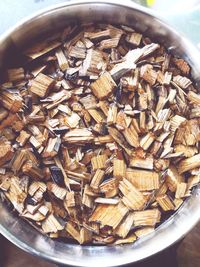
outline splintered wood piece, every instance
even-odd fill
[[[165,85],[169,85],[171,81],[172,77],[172,73],[170,72],[165,72],[164,78],[163,81],[164,86]]]
[[[22,213],[24,209],[25,200],[27,196],[27,195],[22,189],[20,184],[20,180],[19,177],[13,176],[10,179],[9,177],[10,182],[10,186],[9,189],[5,194],[7,198],[13,205],[16,210],[20,213]]]
[[[93,95],[89,94],[90,95],[85,96],[79,99],[81,100],[78,100],[82,103],[85,108],[85,109],[89,110],[90,109],[95,109],[97,107],[97,103],[96,99]]]
[[[81,180],[90,181],[91,179],[91,174],[89,173],[84,172],[80,173],[68,170],[66,170],[66,174],[67,174],[69,178],[74,179]]]
[[[80,231],[80,244],[84,244],[89,243],[92,241],[92,232],[86,228],[84,227],[82,227]]]
[[[86,55],[86,51],[85,47],[71,46],[70,50],[69,48],[68,56],[71,57],[78,59],[85,59]]]
[[[183,117],[179,115],[175,115],[170,121],[171,125],[170,127],[172,132],[175,132],[178,127],[184,122],[186,121],[186,118]]]
[[[187,183],[178,183],[177,186],[175,197],[177,199],[185,197],[185,195],[187,187]]]
[[[84,37],[89,39],[93,41],[99,41],[103,39],[107,39],[111,37],[113,33],[111,29],[106,29],[106,30],[95,32],[86,32],[84,33]]]
[[[6,142],[5,144],[1,144],[0,142],[0,166],[3,166],[6,162],[11,160],[14,154],[13,148],[12,147],[10,143],[11,142]]]
[[[192,120],[187,120],[182,123],[179,127],[176,132],[175,139],[175,144],[183,144],[189,146],[193,146],[199,141],[200,129],[197,119],[190,119]]]
[[[61,103],[64,101],[68,100],[71,96],[71,92],[70,92],[66,90],[61,90],[60,92],[51,94],[51,95],[44,99],[39,100],[42,102],[53,102],[51,103],[44,107],[48,110],[52,109],[56,107]]]
[[[26,50],[24,54],[30,58],[32,60],[33,60],[43,55],[44,55],[54,49],[61,45],[61,42],[55,40],[49,41],[50,40],[46,40],[44,41],[43,41],[34,45],[27,50]]]
[[[42,170],[35,164],[31,161],[30,160],[28,161],[24,164],[22,168],[22,172],[30,177],[35,180],[42,179],[44,178],[44,175]]]
[[[61,50],[63,49],[58,49],[55,54],[57,58],[58,62],[58,64],[60,68],[62,71],[66,71],[69,67],[68,61],[63,51]]]
[[[129,51],[126,55],[121,63],[115,64],[113,68],[110,71],[110,73],[114,80],[116,81],[122,77],[122,76],[130,71],[135,69],[136,68],[136,64],[134,62],[135,57],[135,53],[134,52],[130,53],[132,51]],[[138,54],[137,51],[136,54]],[[133,59],[133,60],[130,59],[134,58]]]
[[[70,180],[67,175],[63,167],[61,162],[57,156],[54,158],[54,160],[57,166],[61,171],[63,175],[64,179],[64,182],[66,186],[69,190],[70,191],[71,191],[70,184]]]
[[[48,93],[50,89],[54,86],[55,82],[53,79],[46,75],[42,73],[39,73],[34,80],[33,79],[30,87],[30,91],[35,94],[39,96],[40,97],[45,97]]]
[[[86,75],[91,77],[89,78],[91,78],[96,75],[98,79],[98,73],[99,74],[104,70],[106,69],[106,61],[104,57],[104,53],[103,52],[98,50],[94,50],[93,48],[87,50],[86,58],[85,58],[81,67],[79,70],[79,74],[80,76],[84,76]]]
[[[109,112],[108,103],[105,101],[99,101],[98,106],[102,111],[106,117],[107,115],[108,117],[108,110]]]
[[[110,135],[106,135],[104,136],[100,136],[95,138],[94,141],[96,145],[98,145],[108,143],[112,143],[114,141],[112,137]]]
[[[177,185],[178,183],[182,183],[184,180],[183,181],[183,176],[180,174],[179,173],[175,166],[171,165],[170,165],[167,171],[166,182],[166,184],[171,192],[175,192],[177,189]]]
[[[45,233],[58,233],[56,232],[60,231],[64,229],[64,226],[62,226],[53,214],[50,214],[42,223],[42,229],[44,232]]]
[[[131,118],[128,118],[125,113],[125,112],[121,110],[121,112],[120,110],[117,114],[116,121],[116,128],[119,130],[123,130],[127,128],[130,124],[131,122]]]
[[[93,170],[102,169],[106,168],[107,155],[103,154],[104,155],[99,155],[92,158],[91,161],[92,166]]]
[[[117,108],[116,104],[111,104],[113,105],[110,105],[107,116],[107,125],[111,125],[116,123],[117,117]]]
[[[106,197],[106,198],[110,198],[116,196],[118,192],[118,182],[116,178],[112,178],[108,180],[107,180],[100,184],[99,189],[100,187],[100,192],[104,193]]]
[[[23,106],[23,100],[21,96],[19,94],[15,93],[11,93],[7,91],[4,91],[0,92],[0,101],[3,106],[4,107],[9,110],[9,111],[14,113],[19,111]]]
[[[29,190],[28,191],[29,195],[33,197],[34,196],[35,198],[36,193],[39,191],[43,193],[46,192],[47,187],[45,183],[38,181],[34,181],[34,183],[33,181],[29,187]]]
[[[67,193],[67,190],[66,189],[61,187],[54,183],[50,182],[48,182],[47,185],[48,191],[49,191],[55,195],[55,197],[60,198],[58,199],[64,200],[65,197]]]
[[[155,139],[155,135],[151,132],[147,133],[144,137],[141,138],[140,142],[140,146],[145,150],[147,150],[151,145],[154,141]]]
[[[137,67],[136,69],[131,71],[126,74],[126,76],[121,77],[120,81],[121,81],[123,87],[124,87],[131,91],[135,91],[138,87],[139,83],[139,70]]]
[[[42,157],[46,158],[51,157],[55,157],[53,156],[57,155],[58,152],[60,147],[61,141],[62,140],[58,137],[54,138],[49,138],[48,142],[42,154]]]
[[[117,34],[116,36],[110,39],[108,39],[102,40],[99,44],[99,49],[101,50],[114,48],[118,46],[121,36],[121,34]]]
[[[139,101],[138,105],[140,110],[146,110],[148,107],[148,96],[146,92],[141,88],[138,89]]]
[[[34,148],[39,149],[42,145],[42,143],[37,140],[34,136],[31,136],[29,140],[29,142]]]
[[[133,44],[135,46],[139,46],[142,38],[142,34],[134,32],[135,33],[130,33],[132,34],[128,35],[126,39],[128,43]]]
[[[94,197],[92,194],[92,196],[87,193],[91,190],[90,189],[88,184],[86,184],[84,190],[82,198],[82,204],[91,209],[93,209],[94,205]]]
[[[164,211],[174,210],[175,206],[172,200],[165,194],[165,195],[158,196],[156,199],[158,203]]]
[[[70,128],[72,129],[73,128],[77,127],[79,123],[80,119],[80,117],[77,113],[73,112],[69,115],[67,115],[61,119],[60,120],[60,124],[65,125]]]
[[[90,186],[95,189],[97,190],[100,184],[104,177],[105,173],[106,172],[100,169],[97,169],[91,181],[91,182]],[[103,167],[105,167],[104,165]]]
[[[17,82],[24,79],[25,77],[24,69],[22,68],[16,68],[14,69],[8,69],[7,73],[8,77],[8,81],[11,82]]]
[[[200,105],[200,95],[195,93],[196,92],[190,91],[189,91],[187,95],[187,97],[191,103],[198,105]]]
[[[107,198],[103,198],[99,197],[95,199],[95,203],[103,204],[116,205],[119,203],[119,199]]]
[[[130,126],[123,131],[123,134],[129,144],[134,147],[138,147],[139,145],[139,137],[137,132],[134,126],[131,124]]]
[[[146,157],[145,159],[138,158],[136,157],[131,158],[130,161],[130,166],[133,167],[140,168],[144,169],[153,170],[154,166],[153,167],[154,161],[152,156],[148,156],[150,157]]]
[[[136,64],[135,63],[140,59],[152,53],[161,46],[157,45],[159,44],[152,43],[149,45],[147,45],[142,48],[138,48],[133,50],[128,51],[123,59],[124,59],[123,62],[116,64],[115,65],[111,70],[110,72],[114,80],[118,80],[120,78],[125,74],[131,70],[135,69],[136,68]]]
[[[127,208],[134,210],[139,210],[143,209],[146,203],[146,200],[144,196],[137,188],[133,186],[134,185],[127,180],[128,179],[123,179],[119,184],[119,188],[123,195],[122,201]]]
[[[191,146],[187,146],[180,144],[181,145],[177,145],[174,147],[174,151],[177,153],[179,152],[183,154],[183,156],[187,158],[187,157],[191,157],[198,153],[198,151],[196,147]]]
[[[160,212],[158,209],[151,209],[153,210],[138,211],[134,212],[133,225],[137,227],[138,226],[155,226],[156,224],[156,223],[160,222],[161,213]]]
[[[122,222],[115,230],[115,234],[123,238],[125,238],[128,234],[131,229],[131,228],[133,225],[134,217],[134,213],[132,212],[131,211],[128,215]]]
[[[135,186],[138,190],[142,191],[146,191],[151,190],[158,189],[160,185],[159,176],[159,174],[153,171],[149,171],[133,169],[127,169],[126,174],[126,179],[131,182],[131,184]]]
[[[123,135],[116,129],[111,127],[109,127],[108,130],[109,133],[116,142],[125,150],[128,155],[132,155],[132,152],[130,148],[129,149],[129,145],[128,143],[125,139]]]
[[[175,208],[176,211],[182,204],[183,202],[183,199],[179,199],[181,198],[177,199],[175,198],[173,202],[174,202]]]
[[[81,128],[79,129],[75,129],[71,130],[68,132],[63,136],[63,140],[68,143],[73,143],[71,144],[78,143],[92,143],[94,139],[94,137],[91,131],[90,131],[86,128]]]
[[[98,123],[102,123],[104,121],[104,117],[100,112],[95,109],[88,109],[88,111],[92,118]]]
[[[191,194],[191,189],[195,186],[200,182],[200,175],[196,175],[189,177],[188,180],[186,192],[185,191],[185,196],[190,196]]]
[[[106,72],[100,76],[95,82],[91,83],[90,87],[91,87],[93,94],[100,100],[105,98],[111,94],[116,86],[116,84],[114,80],[112,79],[111,75],[107,72]]]
[[[187,171],[189,171],[195,168],[200,167],[200,154],[198,154],[194,156],[183,160],[178,164],[178,172],[181,174]]]
[[[128,212],[128,210],[121,202],[116,205],[113,205],[99,204],[94,211],[89,219],[89,222],[98,222],[103,226],[110,226],[114,229],[118,226]]]
[[[12,171],[15,173],[19,172],[21,169],[21,168],[23,165],[27,160],[30,160],[36,164],[37,166],[38,162],[36,158],[32,152],[26,149],[21,149],[17,151],[14,156],[11,162],[12,164]]]
[[[7,110],[2,107],[0,107],[0,121],[1,121],[7,117],[9,113],[8,112]]]
[[[189,79],[180,75],[176,75],[178,76],[174,76],[173,79],[174,82],[183,89],[187,89],[192,83],[193,82]]]
[[[142,66],[140,72],[140,74],[141,78],[142,78],[150,84],[151,86],[155,84],[157,78],[157,74],[156,71],[153,70],[153,66],[149,64]]]
[[[19,135],[16,139],[16,140],[19,144],[20,146],[24,146],[30,137],[31,135],[29,133],[24,130],[22,130]]]
[[[113,161],[113,176],[117,178],[121,178],[125,177],[126,171],[126,165],[124,161],[125,160],[115,159]]]

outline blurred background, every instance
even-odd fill
[[[135,0],[134,2],[150,8],[165,20],[169,22],[171,25],[188,38],[200,49],[200,0]],[[181,242],[158,255],[145,262],[136,265],[132,265],[132,267],[161,267],[200,267],[200,222]],[[66,2],[66,0],[21,0],[19,1],[15,0],[0,0],[1,19],[0,28],[0,35],[21,19],[29,15],[34,12],[46,7],[54,4]],[[8,241],[0,235],[0,267],[56,267],[56,265],[49,263],[28,254],[15,247]]]

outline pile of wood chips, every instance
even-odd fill
[[[72,238],[81,244],[89,243],[100,244],[120,244],[134,242],[137,238],[153,231],[157,225],[161,223],[169,212],[175,211],[191,193],[192,188],[200,182],[200,156],[198,143],[200,138],[200,96],[190,77],[190,67],[184,60],[170,55],[165,48],[127,26],[119,25],[97,24],[99,25],[73,25],[66,28],[62,33],[55,34],[25,51],[26,62],[21,67],[8,69],[4,80],[0,86],[0,186],[2,199],[11,203],[18,213],[40,231],[53,238]]]

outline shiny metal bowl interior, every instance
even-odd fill
[[[116,266],[138,261],[148,257],[166,248],[184,236],[198,221],[200,217],[200,188],[196,188],[189,199],[185,201],[181,208],[171,217],[152,233],[130,245],[112,247],[100,246],[83,246],[72,244],[67,244],[52,240],[44,236],[15,214],[11,213],[4,204],[0,203],[0,232],[8,239],[16,245],[32,254],[42,257],[60,264],[76,266],[94,266],[98,267],[109,266]],[[145,33],[157,41],[163,44],[171,50],[171,52],[184,58],[189,62],[193,69],[193,77],[199,85],[200,79],[198,76],[200,69],[199,53],[193,45],[154,15],[152,15],[145,9],[130,3],[122,4],[105,1],[96,2],[84,1],[80,2],[61,4],[28,18],[6,33],[0,39],[0,65],[3,66],[8,63],[8,55],[11,60],[18,55],[20,50],[37,37],[51,31],[65,26],[72,22],[85,23],[95,21],[124,24],[132,26]]]

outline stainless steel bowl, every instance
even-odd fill
[[[161,251],[174,243],[180,239],[199,221],[200,215],[200,188],[196,188],[193,192],[191,197],[187,200],[177,212],[152,233],[130,245],[112,247],[102,246],[84,246],[62,243],[48,238],[39,233],[27,223],[17,216],[11,213],[4,204],[0,203],[0,232],[13,243],[19,247],[30,253],[57,263],[75,266],[94,266],[98,267],[109,266],[118,266],[139,261]],[[187,59],[193,70],[192,74],[198,85],[200,80],[199,78],[200,68],[200,56],[197,50],[191,43],[181,36],[164,22],[148,10],[130,2],[121,4],[116,2],[102,1],[81,1],[58,5],[37,14],[24,20],[2,36],[0,39],[0,65],[3,66],[8,63],[8,58],[17,56],[18,52],[29,42],[38,36],[50,31],[58,29],[72,22],[83,23],[95,21],[124,24],[132,26],[152,37],[156,41],[160,42],[170,49],[172,53],[176,54]]]

